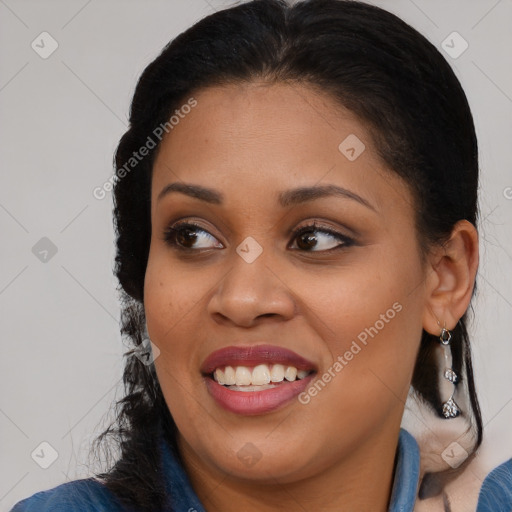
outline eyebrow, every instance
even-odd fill
[[[222,204],[223,200],[223,195],[219,192],[212,189],[196,185],[181,183],[172,183],[167,185],[162,189],[157,198],[158,202],[165,196],[173,192],[177,192],[212,204]]]
[[[376,211],[375,207],[371,205],[368,201],[357,194],[345,188],[334,185],[324,185],[320,186],[302,187],[281,192],[278,197],[279,204],[283,207],[293,206],[325,197],[336,196],[354,200],[372,210]],[[198,199],[211,204],[215,204],[219,205],[223,203],[224,198],[223,194],[213,189],[197,185],[182,183],[172,183],[165,186],[158,195],[157,201],[159,201],[165,196],[173,192],[181,193],[190,197]]]

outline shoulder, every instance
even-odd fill
[[[479,494],[477,512],[510,512],[512,509],[512,458],[495,468],[484,481]]]
[[[106,487],[98,481],[91,478],[78,480],[66,483],[46,491],[39,492],[15,505],[11,512],[112,512],[110,511],[120,512],[124,509]]]

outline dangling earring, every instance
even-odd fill
[[[458,377],[452,366],[452,355],[450,343],[452,336],[450,331],[443,326],[439,338],[439,339],[444,352],[444,366],[442,369],[442,379],[449,381],[452,385],[451,393],[448,399],[442,403],[442,412],[445,418],[449,419],[457,417],[461,412],[453,397],[455,390],[455,385],[458,381]]]

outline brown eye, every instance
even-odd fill
[[[185,250],[193,250],[215,248],[222,248],[223,246],[209,233],[198,225],[191,223],[181,223],[167,228],[164,233],[164,239],[166,243],[175,248]],[[208,239],[213,240],[215,244],[208,243]]]
[[[293,239],[297,241],[296,248],[303,251],[310,252],[327,252],[347,247],[354,244],[354,240],[338,232],[313,224],[308,226],[305,226],[296,231]]]
[[[189,243],[192,247],[197,238],[197,235],[194,230],[184,227],[185,228],[178,229],[176,233],[176,242],[185,247],[189,248]]]
[[[314,248],[315,245],[318,241],[317,237],[313,235],[314,231],[310,231],[308,232],[304,232],[300,234],[297,238],[297,246],[301,249],[306,250]]]

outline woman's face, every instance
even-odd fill
[[[305,86],[251,84],[208,88],[194,95],[197,103],[164,138],[154,165],[151,196],[152,237],[145,282],[144,300],[149,336],[161,352],[154,363],[165,399],[180,432],[180,445],[185,457],[196,460],[209,470],[262,481],[279,477],[281,483],[311,476],[354,456],[366,446],[382,446],[396,438],[420,340],[426,300],[424,277],[414,223],[414,204],[407,186],[379,160],[366,127],[332,100]]]

